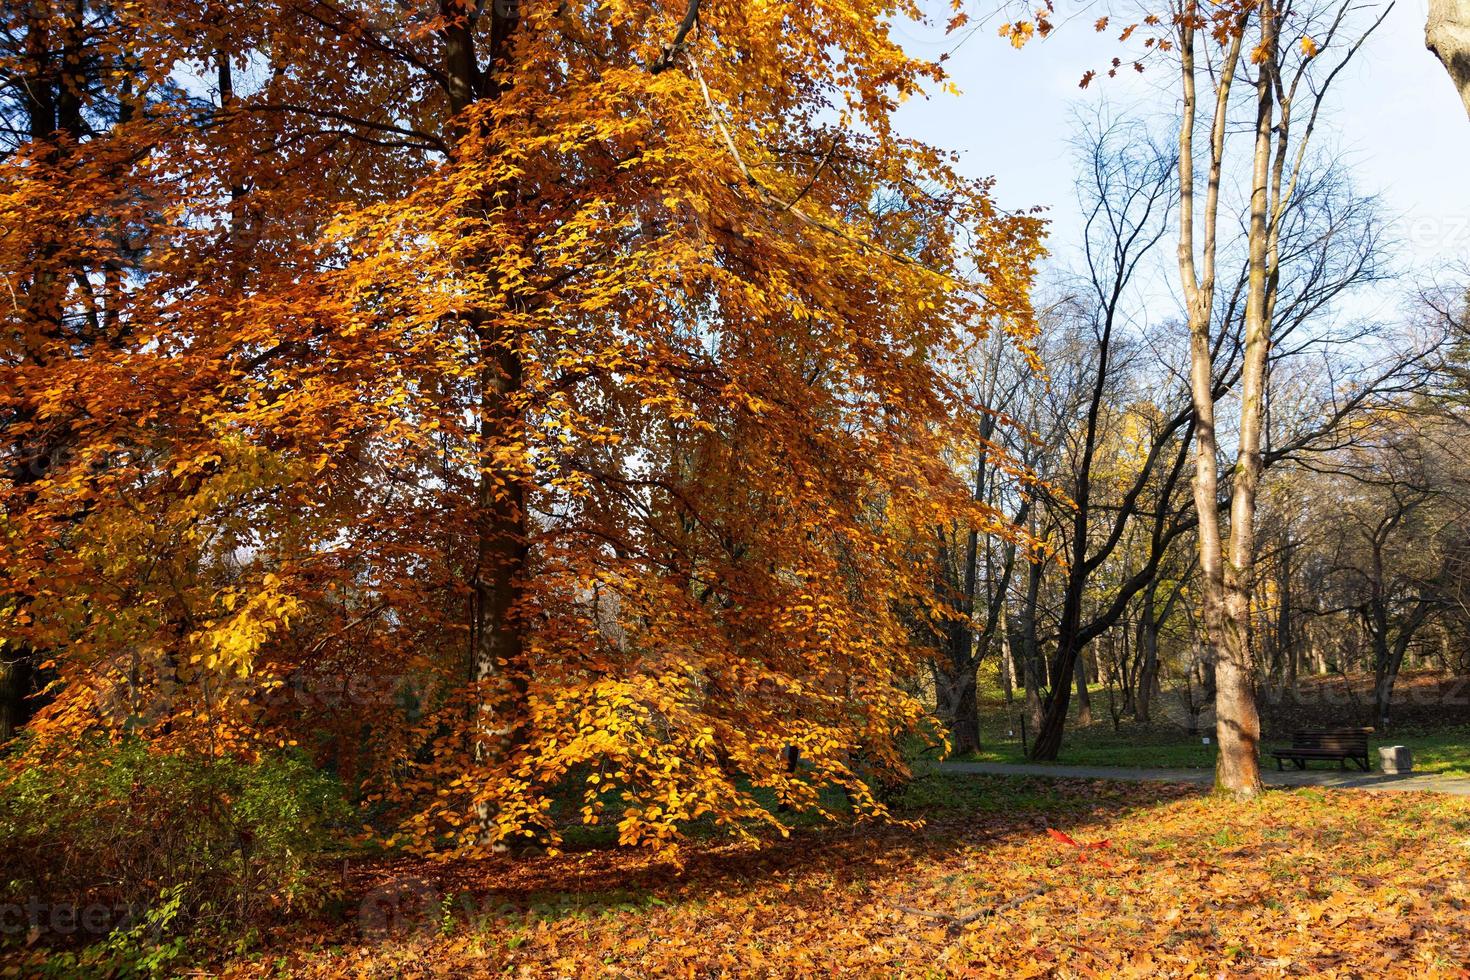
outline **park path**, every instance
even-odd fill
[[[1335,770],[1279,771],[1263,769],[1262,776],[1266,785],[1276,787],[1297,787],[1306,786],[1386,792],[1433,792],[1470,797],[1470,778],[1424,773],[1393,775]],[[945,762],[938,765],[942,772],[976,774],[1187,783],[1207,785],[1213,781],[1214,771],[1203,769],[1177,769],[970,762]]]

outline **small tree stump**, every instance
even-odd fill
[[[1383,746],[1379,748],[1381,771],[1386,774],[1398,774],[1409,773],[1413,771],[1412,756],[1409,747],[1401,746]]]

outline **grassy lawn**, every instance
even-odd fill
[[[1066,731],[1057,764],[1151,768],[1214,768],[1215,748],[1212,728],[1190,737],[1181,726],[1164,720],[1145,727],[1125,718],[1116,731],[1102,706],[1103,692],[1094,691],[1095,715],[1103,716],[1086,727],[1076,723],[1075,714]],[[1470,775],[1470,725],[1431,726],[1420,723],[1370,738],[1370,756],[1376,770],[1379,745],[1406,745],[1412,750],[1416,771]],[[1019,730],[1020,703],[1004,704],[996,690],[982,694],[982,746],[979,752],[963,757],[961,761],[1012,763],[1025,762]],[[1268,734],[1262,741],[1262,763],[1274,769],[1275,764],[1269,750],[1289,744],[1289,736],[1274,737]],[[1202,742],[1204,735],[1210,736],[1211,745]],[[1331,764],[1313,763],[1313,768]]]
[[[1458,727],[1420,734],[1406,733],[1394,738],[1369,741],[1375,751],[1378,744],[1401,744],[1410,747],[1413,754],[1416,771],[1470,775],[1470,728]]]
[[[1114,732],[1109,723],[1068,730],[1057,764],[1151,768],[1213,768],[1215,745],[1203,745],[1199,738],[1187,736],[1183,732],[1125,726],[1121,732]],[[1377,748],[1381,745],[1407,745],[1412,751],[1416,771],[1470,775],[1470,730],[1457,728],[1431,733],[1403,733],[1391,738],[1370,737],[1370,757],[1377,768]],[[961,761],[1020,763],[1026,761],[1019,740],[1001,735]],[[1263,766],[1276,767],[1268,751],[1288,741],[1267,739],[1263,741],[1262,756]],[[1331,764],[1315,763],[1313,768]]]
[[[1107,722],[1086,727],[1068,729],[1057,763],[1071,765],[1175,768],[1212,768],[1214,764],[1214,745],[1205,746],[1198,737],[1189,737],[1182,732],[1126,726],[1121,732],[1114,732]],[[1002,734],[984,743],[979,752],[964,757],[964,761],[1015,763],[1026,762],[1020,740]]]
[[[1454,976],[1470,958],[1470,885],[1462,873],[1470,840],[1470,801],[1418,794],[1384,795],[1307,790],[1270,792],[1256,802],[1231,802],[1181,786],[930,775],[912,786],[897,804],[898,815],[923,824],[807,827],[755,849],[717,840],[691,843],[679,868],[638,853],[599,848],[561,856],[435,864],[400,859],[355,867],[345,921],[272,936],[261,951],[219,964],[226,976],[790,976],[826,973],[866,976],[936,977],[1293,975]]]

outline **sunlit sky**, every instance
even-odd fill
[[[1058,3],[1059,31],[1018,51],[997,35],[998,18],[967,34],[945,36],[950,0],[920,0],[922,6],[936,13],[931,27],[905,25],[899,30],[911,52],[931,56],[952,51],[947,64],[961,95],[935,94],[902,107],[899,126],[907,134],[962,153],[963,171],[973,176],[994,175],[998,199],[1007,207],[1046,206],[1054,223],[1052,246],[1064,259],[1079,232],[1069,140],[1075,131],[1075,107],[1109,103],[1114,112],[1125,108],[1167,113],[1175,103],[1176,74],[1160,61],[1141,76],[1127,70],[1114,80],[1100,78],[1084,91],[1077,86],[1082,73],[1123,52],[1112,34],[1096,34],[1091,27],[1102,8]],[[1448,76],[1423,44],[1426,0],[1401,0],[1333,86],[1314,144],[1349,162],[1359,193],[1379,195],[1403,249],[1400,263],[1415,273],[1431,274],[1435,269],[1470,256],[1470,121]]]

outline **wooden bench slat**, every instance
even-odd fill
[[[1302,730],[1292,733],[1292,747],[1272,750],[1272,754],[1281,770],[1284,760],[1290,759],[1301,769],[1305,769],[1307,761],[1315,759],[1331,760],[1336,759],[1342,767],[1350,758],[1365,771],[1372,769],[1368,754],[1368,735],[1372,729],[1347,729],[1343,730]]]

